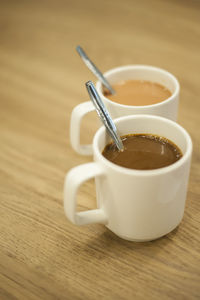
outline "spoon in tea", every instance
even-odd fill
[[[84,51],[80,46],[77,46],[76,49],[78,53],[82,59],[83,61],[86,65],[92,72],[102,83],[109,91],[111,94],[115,94],[115,91],[104,76],[101,72],[89,58]]]
[[[124,147],[121,139],[117,132],[117,129],[114,123],[102,101],[92,82],[93,81],[89,81],[87,82],[86,83],[86,87],[90,97],[94,105],[98,115],[105,126],[109,134],[113,140],[117,147],[119,151],[123,151],[124,149]]]

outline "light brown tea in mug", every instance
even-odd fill
[[[182,153],[180,149],[171,141],[165,138],[156,135],[146,134],[129,134],[121,137],[124,147],[124,151],[119,151],[114,143],[108,144],[104,149],[102,153],[105,158],[114,163],[120,166],[131,169],[143,170],[147,170],[156,169],[168,166],[176,162],[182,157]]]
[[[164,86],[160,84],[153,82],[142,80],[126,80],[120,82],[116,84],[112,84],[112,86],[116,92],[114,95],[110,94],[109,91],[105,90],[105,88],[103,92],[106,97],[115,102],[126,105],[140,106],[149,105],[155,104],[163,101],[167,99],[172,95],[171,91]]]

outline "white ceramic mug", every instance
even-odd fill
[[[181,150],[183,154],[182,158],[173,164],[163,168],[151,170],[137,170],[125,168],[117,165],[106,159],[102,154],[105,145],[109,142],[109,138],[104,127],[100,128],[95,135],[93,142],[93,146],[94,162],[81,165],[70,170],[65,179],[64,196],[64,206],[65,212],[69,220],[73,223],[79,225],[95,223],[103,223],[113,232],[122,238],[133,241],[146,241],[158,238],[170,232],[180,223],[183,216],[186,197],[192,150],[192,142],[190,137],[186,130],[176,123],[168,119],[156,116],[146,115],[136,115],[134,116],[127,116],[114,120],[120,135],[139,133],[145,133],[154,134],[165,137],[175,143]],[[97,205],[98,209],[81,212],[76,212],[76,196],[79,186],[91,178],[95,178]]]
[[[142,106],[133,106],[120,104],[112,101],[104,96],[102,89],[102,85],[99,80],[96,85],[97,90],[101,98],[108,110],[112,118],[114,119],[122,116],[140,114],[148,114],[161,116],[176,121],[178,112],[179,92],[180,90],[179,83],[175,76],[170,73],[169,72],[159,68],[151,66],[139,65],[129,65],[112,69],[104,74],[106,78],[107,78],[111,85],[118,82],[122,80],[128,80],[132,79],[141,80],[146,80],[158,83],[164,86],[170,90],[172,94],[169,98],[164,101],[155,104]],[[92,145],[81,145],[80,140],[80,132],[81,122],[84,116],[90,112],[94,110],[94,106],[91,101],[90,101],[79,104],[73,110],[71,115],[70,132],[70,138],[72,147],[77,153],[85,155],[92,155]]]

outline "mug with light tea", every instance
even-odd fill
[[[101,127],[96,133],[93,142],[93,148],[94,162],[81,165],[70,170],[66,176],[64,190],[64,207],[66,215],[71,222],[78,225],[97,223],[101,223],[117,235],[122,238],[133,241],[147,241],[155,239],[165,235],[170,232],[179,225],[183,217],[186,197],[192,151],[192,142],[190,137],[186,130],[176,123],[168,119],[157,116],[147,115],[133,115],[119,118],[114,121],[116,125],[123,142],[125,150],[123,152],[119,152],[110,140],[105,128]],[[76,196],[80,185],[91,178],[95,178],[97,205],[98,209],[79,212],[76,209],[77,204]]]
[[[162,85],[155,82],[153,82],[145,80],[124,80],[120,82],[112,85],[115,91],[115,93],[113,94],[109,93],[109,91],[104,88],[103,89],[103,95],[112,101],[123,105],[137,106],[141,106],[152,105],[166,100],[171,97],[172,93],[169,89]]]
[[[131,65],[115,68],[103,74],[115,90],[115,94],[111,95],[102,85],[100,81],[97,81],[96,88],[104,104],[110,113],[111,117],[114,119],[123,116],[141,114],[157,115],[176,121],[177,117],[179,97],[179,91],[180,89],[178,81],[174,75],[162,69],[150,66],[140,65]],[[72,147],[77,153],[85,155],[92,155],[92,145],[82,145],[80,142],[80,132],[81,122],[84,116],[89,112],[94,111],[94,105],[89,101],[80,104],[75,107],[72,112],[70,126],[70,138]]]

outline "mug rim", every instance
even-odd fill
[[[111,103],[119,107],[128,108],[133,108],[137,110],[141,110],[141,109],[158,107],[163,105],[174,100],[178,95],[180,91],[180,85],[178,80],[173,74],[166,70],[155,66],[135,64],[136,65],[125,65],[117,67],[114,68],[107,71],[103,74],[106,78],[113,73],[129,69],[146,69],[154,71],[158,71],[164,74],[164,73],[174,81],[175,85],[175,90],[170,97],[163,101],[154,104],[146,105],[142,105],[138,106],[134,105],[129,105],[123,104],[116,102],[113,101],[104,96],[102,92],[102,83],[99,81],[96,82],[96,87],[98,91],[99,92],[100,92],[102,97],[109,103]]]
[[[106,129],[104,126],[100,127],[96,133],[93,140],[93,155],[96,155],[99,161],[103,162],[103,164],[108,166],[114,170],[115,171],[126,174],[127,175],[133,175],[145,177],[146,176],[155,176],[168,173],[178,168],[186,162],[192,153],[192,147],[193,149],[192,140],[189,134],[182,126],[175,122],[169,119],[162,117],[153,115],[137,114],[139,115],[135,115],[123,116],[119,118],[113,120],[116,126],[118,122],[125,121],[131,119],[139,119],[143,118],[148,119],[156,119],[162,121],[160,122],[165,122],[172,125],[172,126],[177,127],[180,132],[185,136],[187,145],[186,147],[186,151],[180,159],[174,163],[168,166],[160,168],[148,170],[143,170],[131,169],[120,166],[110,161],[104,157],[99,149],[98,145],[98,141],[100,137],[104,132],[105,134]]]

